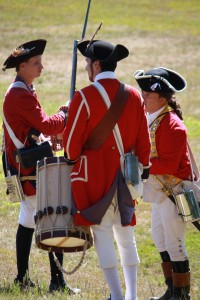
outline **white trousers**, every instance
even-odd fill
[[[134,226],[127,226],[123,227],[121,224],[121,220],[119,211],[116,202],[115,197],[112,202],[104,216],[100,225],[95,225],[91,226],[92,231],[94,240],[94,244],[99,260],[99,264],[101,268],[110,268],[118,266],[118,261],[115,249],[114,240],[116,241],[119,252],[121,263],[122,266],[126,266],[135,265],[139,263],[139,258],[136,245],[134,234]]]
[[[20,210],[18,223],[25,227],[30,228],[35,228],[35,223],[34,218],[36,211],[36,195],[33,196],[25,197],[26,200],[20,202]]]
[[[151,230],[153,241],[159,252],[167,251],[169,254],[172,261],[184,261],[188,259],[188,255],[186,249],[185,242],[185,238],[186,224],[178,214],[177,207],[168,197],[164,197],[166,198],[160,203],[152,203],[152,226]]]

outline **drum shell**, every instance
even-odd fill
[[[37,197],[36,222],[36,229],[35,233],[36,245],[41,249],[53,252],[68,252],[83,251],[86,241],[87,243],[87,248],[91,247],[92,243],[90,228],[84,228],[84,229],[74,226],[73,218],[71,215],[72,203],[70,174],[71,172],[72,166],[67,165],[64,157],[52,157],[50,158],[45,158],[37,163],[37,188],[36,193]],[[67,212],[61,213],[57,213],[58,208],[62,210],[62,208],[67,208]]]

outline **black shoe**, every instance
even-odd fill
[[[188,300],[192,299],[190,297],[190,287],[188,286],[189,287],[174,288],[172,297],[168,300]]]
[[[67,282],[59,283],[59,284],[54,282],[50,282],[49,289],[49,293],[53,293],[57,291],[60,292],[66,292],[70,295],[75,294],[77,294],[81,292],[81,290],[77,288],[73,288],[66,283]]]
[[[176,296],[172,296],[169,300],[190,300],[190,296],[178,296],[174,295]]]
[[[191,300],[190,295],[185,295],[177,296],[179,295],[174,295],[168,300],[190,300],[190,298]]]
[[[18,285],[22,291],[24,289],[35,288],[36,286],[36,285],[33,281],[32,282],[30,278],[27,278],[23,280],[20,280],[17,276],[14,280],[14,284]]]
[[[159,297],[151,297],[150,300],[167,300],[171,299],[172,294],[170,289],[167,289],[167,290],[164,295],[163,295]]]
[[[58,292],[63,291],[64,291],[64,286],[61,286],[57,283],[51,282],[49,286],[49,293],[54,293],[56,291],[60,291]]]

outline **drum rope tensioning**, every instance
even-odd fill
[[[81,266],[83,262],[86,252],[86,251],[88,247],[88,242],[85,242],[82,255],[78,264],[70,271],[66,271],[61,265],[59,261],[54,252],[52,252],[54,259],[55,262],[59,270],[63,272],[63,273],[67,275],[71,275],[75,273]]]

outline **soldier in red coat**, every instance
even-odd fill
[[[22,288],[27,287],[34,287],[34,283],[30,280],[28,272],[29,259],[30,251],[35,224],[34,220],[36,201],[36,165],[28,168],[23,168],[16,159],[16,151],[17,145],[27,147],[34,143],[41,138],[42,134],[48,136],[62,133],[65,125],[66,117],[63,111],[51,116],[47,116],[39,103],[35,89],[33,85],[33,81],[40,76],[43,68],[42,59],[42,55],[46,45],[46,40],[39,39],[25,43],[16,48],[4,63],[3,70],[12,68],[16,68],[17,75],[14,81],[9,87],[6,93],[3,105],[4,123],[4,147],[3,160],[6,175],[8,166],[12,174],[18,174],[21,179],[22,188],[25,195],[25,200],[20,202],[19,224],[16,237],[17,267],[18,273],[14,282],[19,284]],[[52,253],[49,254],[51,273],[50,292],[60,289],[64,289],[66,285],[62,272],[57,267],[54,261]],[[63,260],[63,253],[56,253],[61,265]],[[9,125],[15,137],[7,131]]]
[[[147,112],[147,117],[150,130],[151,142],[151,164],[150,175],[144,186],[144,201],[152,202],[152,229],[151,229],[153,240],[160,254],[162,261],[162,267],[166,283],[168,287],[165,293],[160,297],[152,297],[151,300],[186,300],[190,299],[190,272],[188,256],[185,244],[185,236],[186,224],[182,219],[178,212],[173,195],[169,192],[171,188],[181,193],[181,180],[191,180],[191,171],[187,145],[187,131],[183,121],[181,109],[175,98],[175,93],[180,92],[186,88],[186,82],[184,78],[175,71],[160,67],[152,69],[146,72],[138,70],[135,74],[135,78],[141,88]]]
[[[71,175],[72,189],[74,204],[74,220],[77,225],[91,226],[94,239],[94,244],[102,270],[110,290],[110,299],[115,300],[123,299],[117,268],[117,258],[114,245],[114,238],[117,243],[122,264],[126,287],[125,299],[137,300],[136,290],[138,255],[134,235],[135,215],[134,202],[126,185],[121,171],[119,150],[112,130],[99,148],[94,150],[87,146],[87,138],[108,110],[101,95],[94,84],[100,84],[107,94],[112,104],[119,88],[120,82],[114,72],[117,66],[117,62],[127,57],[129,53],[126,47],[119,45],[114,46],[106,41],[85,41],[78,44],[78,49],[86,59],[86,69],[90,81],[94,83],[75,93],[69,108],[69,115],[63,137],[65,156],[68,162],[74,164]],[[150,141],[143,101],[137,90],[129,86],[129,93],[127,102],[117,122],[119,129],[125,154],[134,150],[144,168],[143,178],[147,178],[149,169]]]

